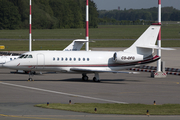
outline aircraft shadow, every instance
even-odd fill
[[[101,79],[100,82],[94,82],[93,80],[83,81],[82,79],[78,78],[71,78],[69,79],[55,80],[47,80],[49,79],[45,80],[41,79],[36,79],[33,81],[29,81],[30,82],[73,82],[88,83],[96,83],[99,84],[97,83],[104,84],[126,84],[130,82],[142,82],[139,80],[133,80],[119,79]],[[13,80],[0,80],[1,81],[14,81],[21,82],[19,81],[26,82],[27,81],[28,82],[28,80],[24,79],[24,80],[15,79]]]
[[[60,80],[58,81],[72,82],[84,82],[95,83],[99,83],[103,84],[101,83],[108,84],[127,84],[129,82],[141,82],[138,80],[133,80],[119,79],[101,79],[100,82],[94,82],[93,80],[83,81],[82,79],[76,78],[73,78],[69,79]],[[126,81],[126,83],[123,82]]]

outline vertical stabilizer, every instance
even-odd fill
[[[63,51],[79,51],[82,47],[84,44],[84,43],[88,42],[84,39],[77,39],[73,41],[70,45],[66,47]]]
[[[124,52],[128,52],[131,53],[144,55],[144,57],[146,57],[152,54],[154,51],[153,46],[154,48],[157,38],[158,34],[160,30],[160,26],[158,25],[151,25],[132,45],[128,48],[124,50]]]

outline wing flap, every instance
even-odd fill
[[[76,72],[80,72],[84,73],[82,72],[89,73],[97,73],[95,72],[102,73],[119,73],[132,74],[139,74],[139,72],[135,72],[121,71],[110,71],[100,70],[88,69],[76,68],[72,68],[69,70]]]

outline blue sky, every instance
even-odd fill
[[[157,7],[158,5],[158,0],[92,0],[96,3],[98,10],[109,10],[118,9],[118,6],[120,6],[120,9],[123,10],[124,10],[124,8],[128,9],[132,8],[133,9],[139,9],[144,8]],[[161,0],[162,4],[162,7],[170,6],[174,6],[173,7],[180,10],[180,0]]]

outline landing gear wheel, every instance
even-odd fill
[[[82,80],[84,81],[88,81],[88,76],[86,74],[82,74]]]
[[[28,81],[35,81],[31,78],[29,78]]]
[[[34,81],[32,77],[33,77],[33,73],[35,73],[35,71],[31,72],[33,71],[29,71],[29,77],[28,81]]]
[[[88,76],[84,76],[83,75],[82,80],[87,81],[88,81]]]
[[[94,83],[96,81],[96,77],[94,77],[93,79]]]
[[[93,80],[95,82],[100,82],[99,79],[98,81],[96,77],[94,77]]]
[[[100,82],[99,78],[99,74],[96,72],[95,71],[95,75],[93,79],[94,82]]]

